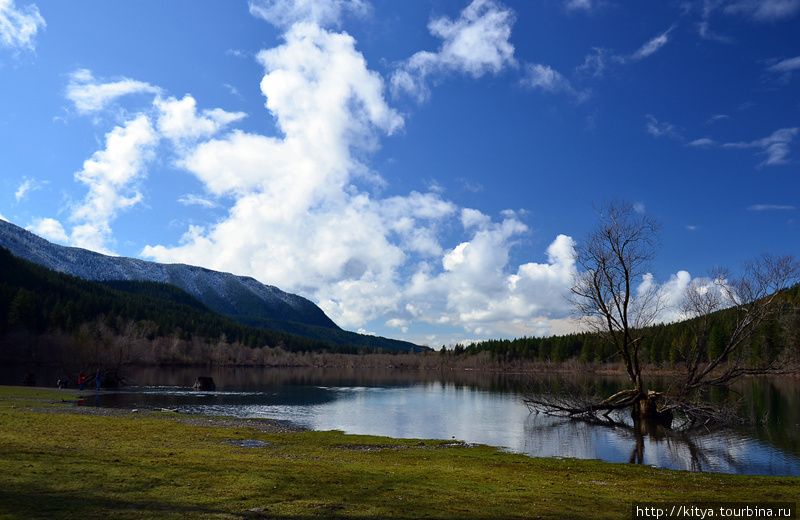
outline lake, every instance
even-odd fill
[[[571,457],[621,463],[636,463],[671,469],[747,474],[800,476],[800,379],[752,378],[738,382],[734,389],[747,404],[743,412],[757,420],[746,427],[695,430],[689,433],[662,429],[652,435],[636,432],[627,414],[618,414],[616,424],[595,424],[529,412],[522,398],[532,387],[528,376],[461,371],[413,371],[369,369],[135,368],[128,373],[134,385],[83,400],[83,405],[143,408],[170,408],[186,413],[274,419],[316,430],[341,430],[347,433],[419,439],[445,439],[490,445],[537,457]],[[582,385],[588,383],[602,389],[604,393],[624,385],[625,379],[611,376],[580,376]],[[190,388],[197,376],[212,376],[218,387],[215,392],[196,392]],[[40,383],[54,378],[52,374],[36,373]]]

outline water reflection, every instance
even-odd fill
[[[644,430],[622,415],[608,421],[598,420],[578,420],[533,413],[525,424],[526,442],[523,452],[536,456],[552,456],[554,442],[561,446],[560,456],[584,459],[598,459],[607,461],[632,463],[672,469],[695,471],[773,475],[800,475],[800,458],[797,453],[786,452],[746,434],[739,430],[723,428],[684,431],[661,428]]]
[[[529,413],[521,398],[533,386],[524,376],[463,371],[422,371],[343,369],[316,369],[142,368],[130,372],[129,377],[137,386],[96,395],[97,405],[178,410],[183,413],[272,418],[314,429],[418,439],[430,438],[453,439],[497,446],[533,456],[578,458],[642,464],[681,470],[800,476],[800,379],[747,379],[732,389],[746,405],[741,411],[756,422],[748,428],[683,432],[665,429],[645,430],[635,426],[627,414],[620,414],[607,421],[581,421]],[[572,382],[609,394],[625,383],[623,378],[580,376]],[[213,376],[218,391],[197,393],[190,388],[197,376]],[[538,380],[537,385],[551,389],[560,385],[556,378]],[[96,397],[87,395],[84,405],[91,405]],[[49,374],[36,374],[45,382]]]

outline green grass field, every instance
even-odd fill
[[[337,518],[469,519],[520,518],[630,518],[633,502],[671,502],[691,505],[706,502],[799,502],[800,478],[742,476],[660,470],[641,466],[566,459],[539,459],[502,452],[494,448],[436,441],[399,439],[345,435],[338,432],[266,433],[250,428],[193,425],[178,421],[176,414],[153,412],[107,416],[70,413],[75,392],[0,386],[0,519],[64,518],[69,519],[199,518],[218,519],[257,518],[288,519]]]

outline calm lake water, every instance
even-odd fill
[[[341,430],[350,434],[364,434],[417,439],[450,439],[495,446],[536,457],[570,457],[622,463],[637,463],[672,469],[748,474],[800,476],[800,379],[747,379],[734,388],[748,404],[743,413],[758,419],[757,424],[745,428],[705,429],[689,433],[667,430],[643,435],[635,431],[628,416],[620,413],[617,424],[595,424],[530,413],[522,398],[531,387],[528,377],[486,373],[349,369],[322,369],[140,368],[128,373],[135,385],[116,391],[105,391],[84,400],[83,405],[148,408],[176,408],[182,413],[187,413],[275,419],[316,430]],[[622,378],[599,377],[583,378],[580,383],[594,385],[605,393],[625,383]],[[198,375],[213,376],[218,388],[213,392],[196,392],[190,388]],[[36,374],[40,383],[54,378],[52,374]]]

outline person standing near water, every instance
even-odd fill
[[[96,380],[97,390],[101,390],[101,385],[103,374],[102,369],[98,368],[96,376]]]
[[[83,390],[86,380],[86,375],[82,372],[81,372],[78,378],[78,382],[79,390]]]

